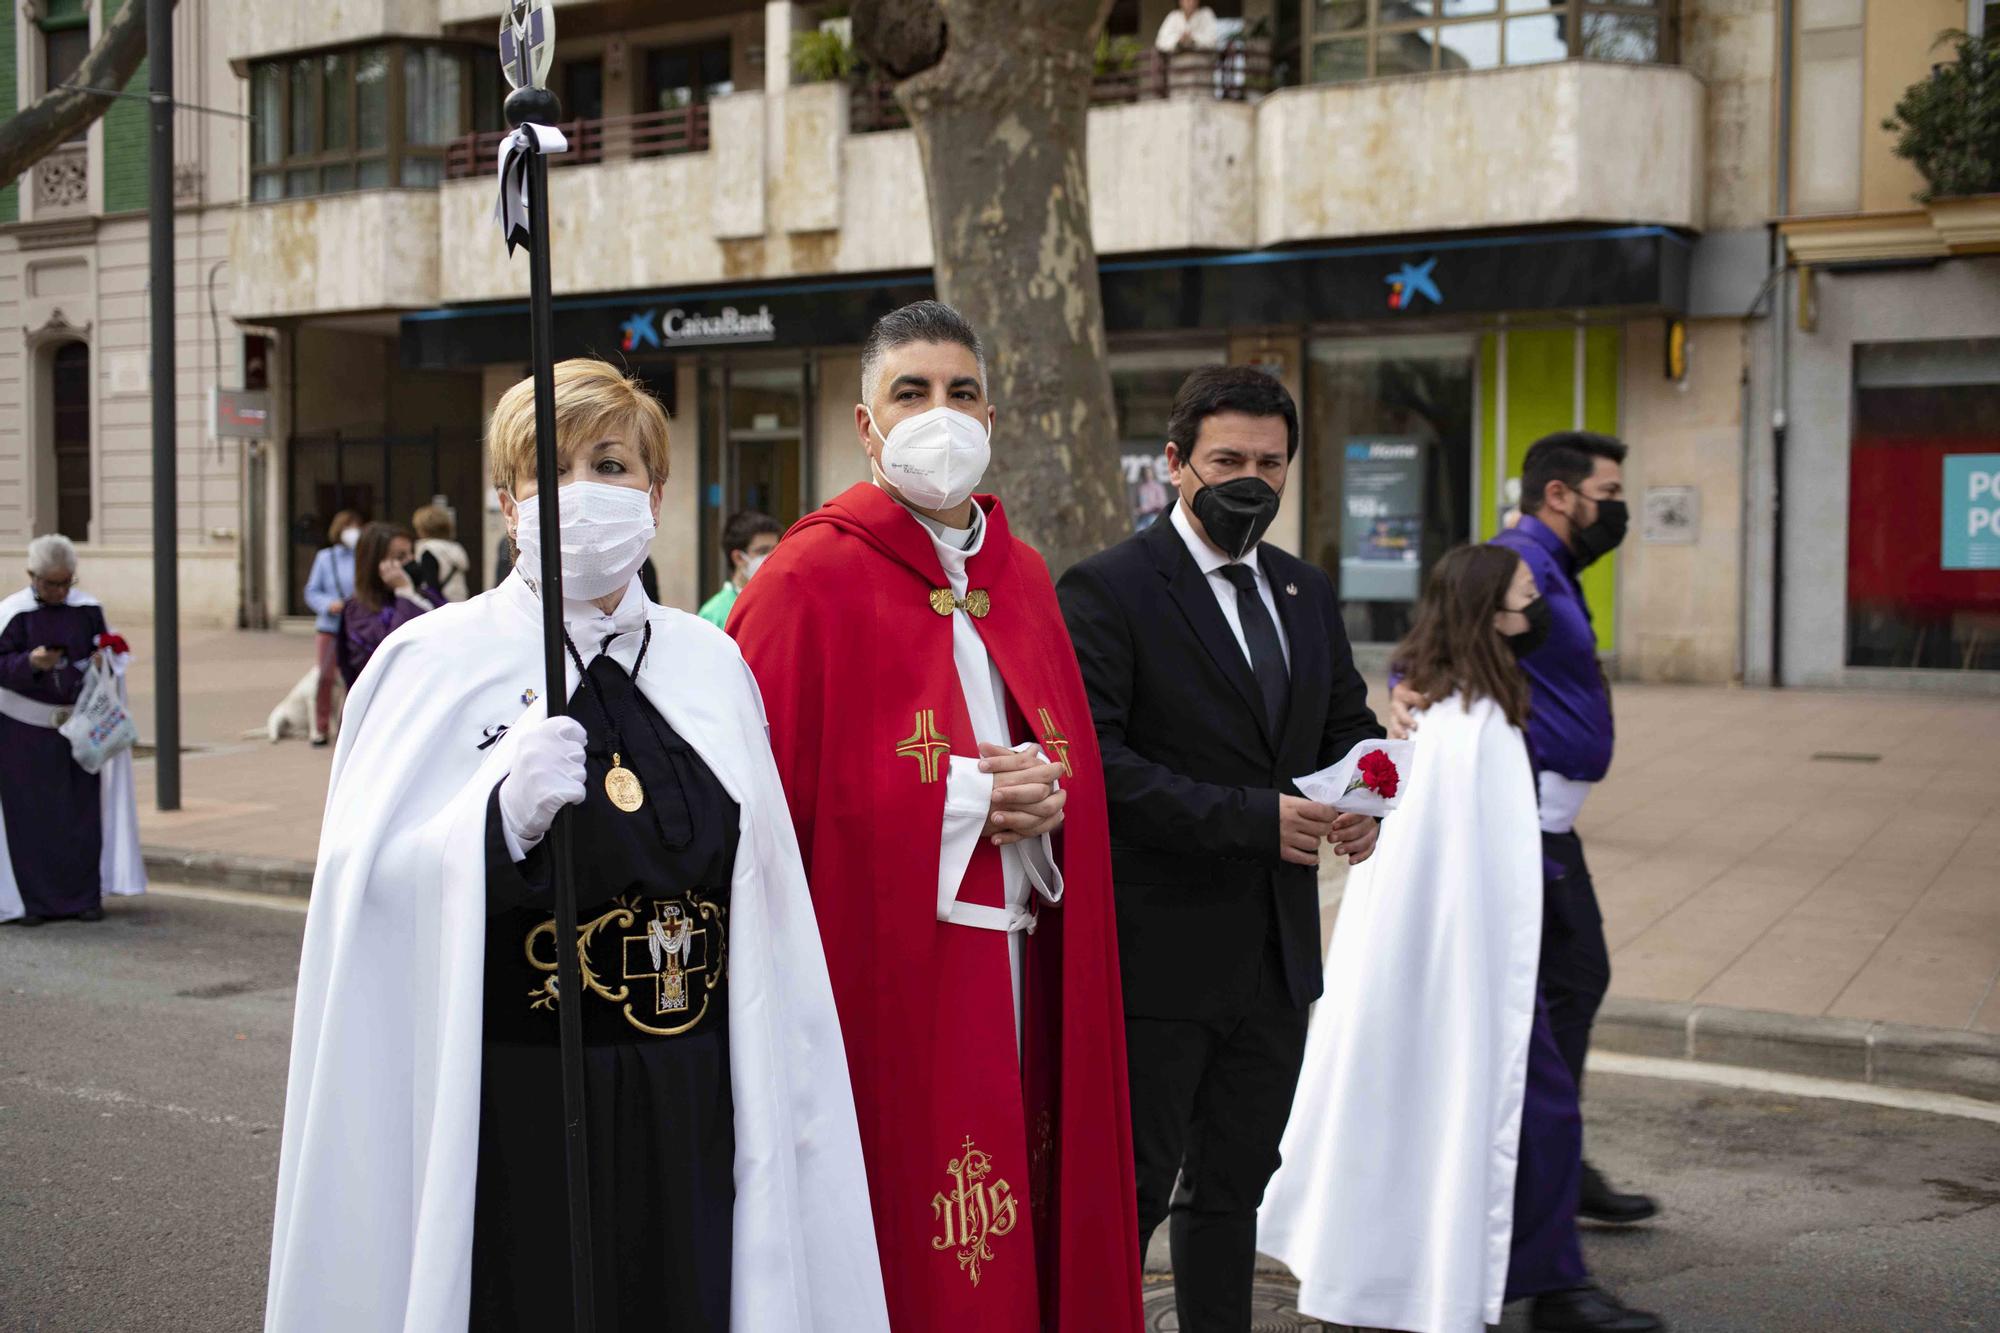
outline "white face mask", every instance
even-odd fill
[[[350,550],[356,549],[360,533],[360,528],[350,527],[343,530],[340,535],[340,541],[343,546]]]
[[[743,577],[746,583],[753,577],[768,557],[768,553],[762,555],[750,556],[746,554],[746,558],[742,571]]]
[[[869,422],[883,442],[879,465],[882,474],[913,506],[932,511],[951,509],[966,502],[979,484],[990,461],[990,435],[985,421],[948,406],[940,406],[904,419],[883,436],[869,409]]]
[[[559,488],[563,596],[570,600],[594,600],[624,589],[646,560],[655,531],[649,491],[595,482],[575,482]],[[541,568],[541,530],[538,496],[517,500],[517,521],[514,539],[520,551],[519,567],[527,578],[539,580]]]

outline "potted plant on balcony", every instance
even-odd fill
[[[793,34],[792,65],[794,74],[800,83],[846,80],[854,71],[857,64],[856,55],[843,27],[827,25]]]
[[[1957,61],[1935,65],[1927,78],[1908,89],[1882,128],[1897,135],[1896,153],[1914,164],[1925,179],[1926,189],[1916,197],[1930,208],[1933,223],[1955,250],[2000,248],[2000,33],[1982,38],[1954,30],[1939,39],[1956,43]]]

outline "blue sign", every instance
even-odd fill
[[[1433,273],[1439,260],[1434,256],[1420,265],[1407,263],[1384,279],[1390,288],[1388,303],[1390,310],[1407,311],[1419,297],[1425,297],[1434,305],[1441,305],[1443,299]]]
[[[2000,570],[2000,454],[1963,454],[1945,456],[1942,534],[1942,568],[1948,570]]]

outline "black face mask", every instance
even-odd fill
[[[1240,560],[1256,545],[1275,519],[1281,503],[1281,494],[1259,477],[1239,477],[1217,486],[1210,486],[1195,473],[1202,486],[1190,502],[1193,513],[1201,522],[1210,541],[1234,560]]]
[[[1575,532],[1575,543],[1579,567],[1588,567],[1620,545],[1628,530],[1629,514],[1627,504],[1621,500],[1604,499],[1596,502],[1597,516],[1593,523]]]
[[[1538,650],[1548,639],[1552,626],[1550,606],[1546,599],[1538,598],[1520,611],[1527,618],[1528,626],[1524,631],[1503,636],[1517,659],[1524,658]]]

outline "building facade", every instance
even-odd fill
[[[1620,432],[1632,442],[1633,536],[1586,578],[1606,655],[1626,678],[1726,682],[1767,671],[1758,464],[1776,350],[1770,294],[1780,129],[1815,118],[1780,116],[1781,22],[1805,1],[1471,2],[1442,17],[1404,0],[1254,0],[1216,6],[1229,39],[1222,52],[1171,58],[1144,55],[1167,2],[1117,5],[1089,113],[1092,212],[1126,479],[1137,525],[1169,499],[1159,462],[1168,401],[1188,369],[1220,359],[1262,363],[1292,388],[1305,418],[1301,458],[1274,536],[1336,577],[1354,641],[1385,646],[1401,634],[1424,569],[1450,545],[1496,531],[1527,444],[1552,429]],[[394,519],[441,495],[490,566],[501,529],[478,443],[485,412],[525,371],[525,258],[507,259],[491,222],[499,101],[489,0],[381,0],[330,7],[181,0],[179,22],[202,22],[204,95],[253,119],[203,121],[207,193],[184,208],[183,276],[183,499],[183,547],[227,574],[204,616],[259,625],[300,613],[303,577],[333,510],[352,505]],[[865,80],[805,80],[824,27],[809,5],[701,0],[656,23],[643,8],[558,2],[557,88],[575,148],[552,178],[558,349],[621,360],[673,411],[675,463],[655,552],[664,601],[691,608],[721,579],[720,522],[742,506],[791,520],[867,473],[852,423],[860,339],[875,314],[930,291],[931,240],[917,149],[892,100]],[[131,550],[134,574],[115,596],[144,614],[144,394],[123,407],[104,360],[144,344],[142,271],[121,276],[130,313],[90,366],[97,491],[136,498],[90,532],[93,587]],[[1,546],[73,519],[60,480],[46,503],[53,422],[29,412],[15,451],[0,455]],[[268,388],[268,440],[216,439],[207,386]],[[18,385],[77,372],[45,347],[79,341],[24,304]],[[0,233],[0,266],[25,301],[38,259],[29,215]],[[101,255],[116,227],[144,225],[101,215],[85,247]],[[1816,547],[1787,562],[1795,580],[1826,573]],[[1812,447],[1799,420],[1787,466]],[[209,311],[225,335],[200,348]],[[212,297],[202,264],[223,261]]]

